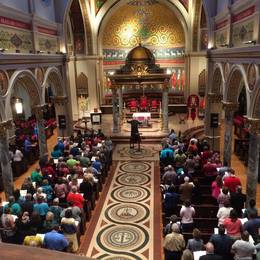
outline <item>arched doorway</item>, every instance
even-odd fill
[[[244,97],[244,91],[240,94],[246,84],[246,79],[244,70],[242,66],[234,66],[231,70],[227,81],[227,85],[225,90],[224,97],[223,106],[225,114],[225,123],[224,146],[224,164],[230,166],[231,164],[231,156],[233,149],[233,126],[234,116],[238,114],[239,104],[239,96],[241,96],[241,100],[243,101],[246,95]],[[244,124],[244,117],[240,117],[241,124]],[[245,110],[244,106],[242,110]],[[246,115],[247,113],[247,109],[246,107]],[[236,139],[235,142],[239,142]],[[243,105],[241,103],[241,108]],[[246,146],[244,149],[246,150]]]
[[[68,108],[65,106],[67,102],[67,98],[63,80],[60,71],[55,67],[51,67],[47,69],[45,74],[43,86],[42,95],[44,102],[47,107],[45,115],[45,120],[48,120],[50,128],[50,132],[53,128],[53,124],[59,123],[59,116],[65,116],[66,123],[66,129],[62,129],[58,128],[58,136],[69,136],[69,134],[72,130],[72,127],[70,123],[70,118]]]

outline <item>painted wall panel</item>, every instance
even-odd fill
[[[34,0],[35,9],[36,15],[42,18],[50,21],[55,22],[55,17],[54,4],[53,0]]]
[[[29,12],[28,0],[0,0],[1,5],[2,4],[13,8],[27,13]]]

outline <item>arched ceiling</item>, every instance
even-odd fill
[[[177,48],[185,46],[185,36],[183,28],[179,20],[172,10],[167,7],[167,6],[156,1],[143,1],[144,5],[136,5],[137,1],[132,0],[125,5],[120,7],[110,18],[104,28],[102,42],[103,48],[132,48],[138,45],[140,42],[146,46],[165,48]]]

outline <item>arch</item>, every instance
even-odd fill
[[[97,41],[98,53],[102,53],[102,43],[101,38],[103,34],[104,29],[107,23],[113,14],[121,7],[125,5],[130,1],[128,0],[124,0],[120,1],[114,0],[112,1],[106,1],[101,8],[98,13],[96,19],[96,25],[95,29],[97,36]],[[158,3],[162,4],[168,7],[172,11],[173,11],[177,18],[180,22],[184,32],[185,40],[185,49],[189,51],[190,45],[190,37],[188,31],[189,18],[186,10],[182,4],[178,1],[177,0],[165,1],[159,0]]]
[[[82,72],[78,75],[77,80],[77,95],[84,95],[88,96],[89,91],[88,88],[88,77]]]
[[[13,117],[12,113],[12,109],[10,105],[12,94],[17,82],[20,81],[22,84],[25,90],[30,98],[32,107],[33,106],[40,105],[42,104],[42,99],[40,94],[38,82],[33,73],[29,70],[18,70],[20,71],[15,71],[10,79],[9,84],[8,91],[6,95],[5,102],[5,111],[6,119],[12,119]]]
[[[211,92],[217,94],[222,94],[223,96],[224,90],[224,84],[225,82],[223,73],[223,69],[221,64],[217,63],[214,67],[212,81],[211,88]]]
[[[5,112],[4,105],[1,99],[0,101],[0,122],[4,121],[5,119]]]
[[[70,28],[67,28],[68,26],[67,20],[70,19],[70,12],[73,1],[78,1],[80,8],[83,21],[84,31],[84,38],[85,44],[84,48],[88,55],[93,54],[93,41],[91,25],[89,17],[89,13],[87,10],[87,1],[81,0],[69,0],[67,4],[66,11],[65,9],[63,20],[63,30],[65,39],[66,49],[67,47],[67,30]]]
[[[233,65],[231,68],[230,72],[227,79],[226,88],[224,94],[224,100],[228,102],[230,102],[237,103],[238,101],[239,95],[243,86],[244,85],[240,83],[244,83],[245,89],[246,87],[247,107],[247,114],[249,113],[250,105],[250,95],[248,91],[248,85],[246,73],[244,67],[241,65]]]
[[[42,99],[45,103],[45,89],[47,86],[48,82],[54,83],[53,84],[54,88],[52,88],[55,97],[56,96],[65,96],[64,84],[63,81],[60,71],[55,67],[51,67],[47,69],[47,70],[44,77],[42,95]]]
[[[254,91],[254,95],[251,96],[253,97],[251,101],[250,112],[250,117],[260,119],[260,78],[259,78],[256,84],[256,90]]]

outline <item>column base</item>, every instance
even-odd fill
[[[162,128],[162,133],[169,134],[169,129],[167,128],[163,129]]]
[[[207,136],[207,135],[205,136],[211,148],[215,151],[220,151],[220,138],[222,137],[218,136],[213,136],[215,137],[211,136]],[[214,146],[213,143],[213,139],[214,141]]]

